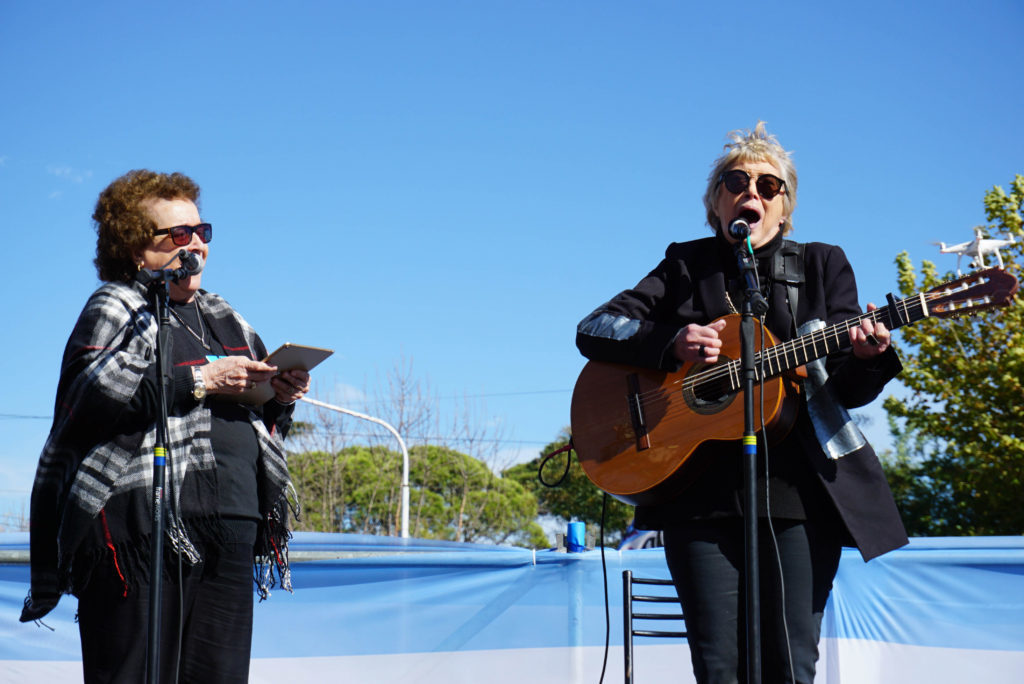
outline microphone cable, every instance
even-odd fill
[[[784,573],[780,550],[771,512],[769,450],[767,435],[767,423],[765,415],[765,380],[766,344],[767,340],[766,329],[766,313],[759,316],[760,328],[760,341],[759,348],[761,352],[759,370],[759,383],[761,390],[758,403],[765,478],[764,493],[766,509],[766,523],[777,568],[783,635],[786,646],[787,663],[790,671],[791,681],[796,681],[788,621],[786,613],[786,597]],[[755,278],[757,276],[757,262],[755,258],[754,263]]]
[[[553,488],[562,484],[568,477],[571,465],[573,444],[571,436],[568,444],[544,456],[538,468],[538,480],[546,487]],[[606,671],[610,646],[610,605],[605,548],[605,529],[608,499],[608,493],[602,491],[602,504],[599,531],[599,544],[601,560],[605,616],[605,640],[602,667],[598,684],[603,684]],[[565,469],[557,481],[549,483],[543,478],[543,471],[546,465],[557,455],[563,452],[567,453]]]
[[[599,682],[599,684],[603,684],[605,674],[607,665],[610,646],[610,604],[604,539],[605,535],[605,530],[606,512],[608,500],[608,496],[607,492],[603,492],[602,503],[602,509],[600,523],[600,539],[599,539],[601,558],[604,597],[605,619],[605,642],[602,667]]]
[[[538,467],[537,477],[541,484],[549,488],[554,488],[560,486],[568,478],[572,460],[572,451],[575,450],[571,436],[568,443],[564,446],[550,453],[543,456],[541,462]],[[543,474],[545,467],[551,462],[554,457],[563,452],[567,453],[565,468],[557,480],[553,482],[549,482],[544,479]]]
[[[757,316],[760,326],[760,362],[758,370],[758,384],[761,390],[758,404],[760,423],[760,441],[763,447],[763,456],[765,479],[764,491],[766,511],[766,524],[771,542],[777,569],[783,636],[786,647],[787,662],[792,680],[796,681],[786,608],[786,597],[783,565],[776,531],[772,520],[770,490],[769,448],[767,436],[767,425],[765,411],[766,347],[767,338],[766,321],[767,311]],[[752,261],[755,282],[761,283],[757,268],[758,262],[754,257],[753,246],[748,233],[743,236]],[[738,224],[741,229],[748,225],[741,219],[737,219],[732,224]],[[731,223],[730,232],[734,229]]]
[[[537,469],[537,478],[546,487],[556,487],[566,480],[572,463],[572,437],[569,437],[569,442],[551,453],[545,455]],[[611,642],[611,612],[610,601],[608,597],[608,565],[604,555],[604,523],[608,508],[608,492],[601,490],[601,520],[598,544],[601,550],[601,579],[604,585],[604,656],[601,662],[601,676],[597,684],[604,684],[604,674],[608,667],[608,652]],[[550,482],[544,479],[544,468],[557,456],[565,452],[565,469],[557,480]]]

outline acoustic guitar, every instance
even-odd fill
[[[590,360],[575,384],[571,407],[572,440],[584,473],[598,488],[631,505],[651,505],[685,489],[702,470],[692,457],[700,444],[713,440],[741,440],[743,429],[740,362],[739,315],[725,316],[728,322],[720,337],[723,343],[717,364],[689,363],[674,373]],[[803,365],[851,345],[849,329],[867,319],[885,324],[889,331],[928,318],[958,316],[1008,304],[1019,287],[1015,276],[993,267],[900,300],[888,295],[888,305],[782,343],[764,329],[766,344],[755,352],[755,406],[763,406],[764,423],[769,445],[782,439],[793,426],[799,406],[799,382]],[[755,344],[760,343],[762,327],[755,321]]]

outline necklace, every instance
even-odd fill
[[[760,286],[760,291],[767,301],[770,296],[774,283],[773,274],[769,268],[769,273],[762,284],[759,276],[758,279]],[[735,314],[740,314],[729,292],[731,282],[736,282],[736,287],[741,287],[742,279],[738,281],[727,281],[725,291],[725,299],[730,313]],[[755,275],[758,269],[755,266]],[[738,293],[743,292],[742,288]]]
[[[725,295],[727,305],[731,314],[740,314],[736,308],[730,295],[729,294],[728,290],[726,290]]]
[[[726,303],[731,314],[738,314],[740,313],[734,303],[732,297],[731,297],[727,287],[725,294]],[[767,284],[766,290],[761,293],[767,300],[772,285],[772,281],[770,278]]]
[[[168,307],[169,311],[202,346],[208,351],[212,351],[211,346],[206,342],[205,335],[205,326],[203,326],[201,311],[199,307],[198,300],[194,300],[198,325],[200,329],[200,333],[198,333],[184,320],[182,316],[177,313],[174,308]]]

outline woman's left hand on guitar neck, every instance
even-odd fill
[[[888,349],[891,343],[891,335],[888,329],[880,322],[875,323],[868,319],[864,319],[859,326],[849,328],[854,356],[863,360],[869,360],[880,355]],[[878,308],[872,303],[868,303],[867,311],[873,311]]]

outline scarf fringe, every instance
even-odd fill
[[[299,520],[300,510],[296,490],[289,480],[285,489],[260,526],[254,548],[255,561],[254,574],[254,583],[261,602],[270,597],[272,589],[278,586],[287,591],[293,593],[287,542],[293,537],[288,525],[289,514]]]
[[[172,518],[166,531],[169,542],[174,551],[191,565],[195,565],[202,560],[201,555],[180,523],[178,519]],[[221,531],[218,536],[223,538],[223,532]]]
[[[84,590],[97,572],[113,573],[126,596],[147,585],[151,577],[151,534],[138,535],[128,539],[113,540],[104,524],[104,539],[102,545],[83,544],[60,577],[59,584],[61,594],[78,594]],[[162,572],[163,581],[168,582],[176,579],[175,558],[179,556],[187,566],[193,566],[203,560],[203,555],[192,539],[198,539],[201,547],[213,547],[222,545],[227,539],[226,531],[221,520],[214,516],[188,520],[185,524],[168,522],[164,539],[164,566]]]

